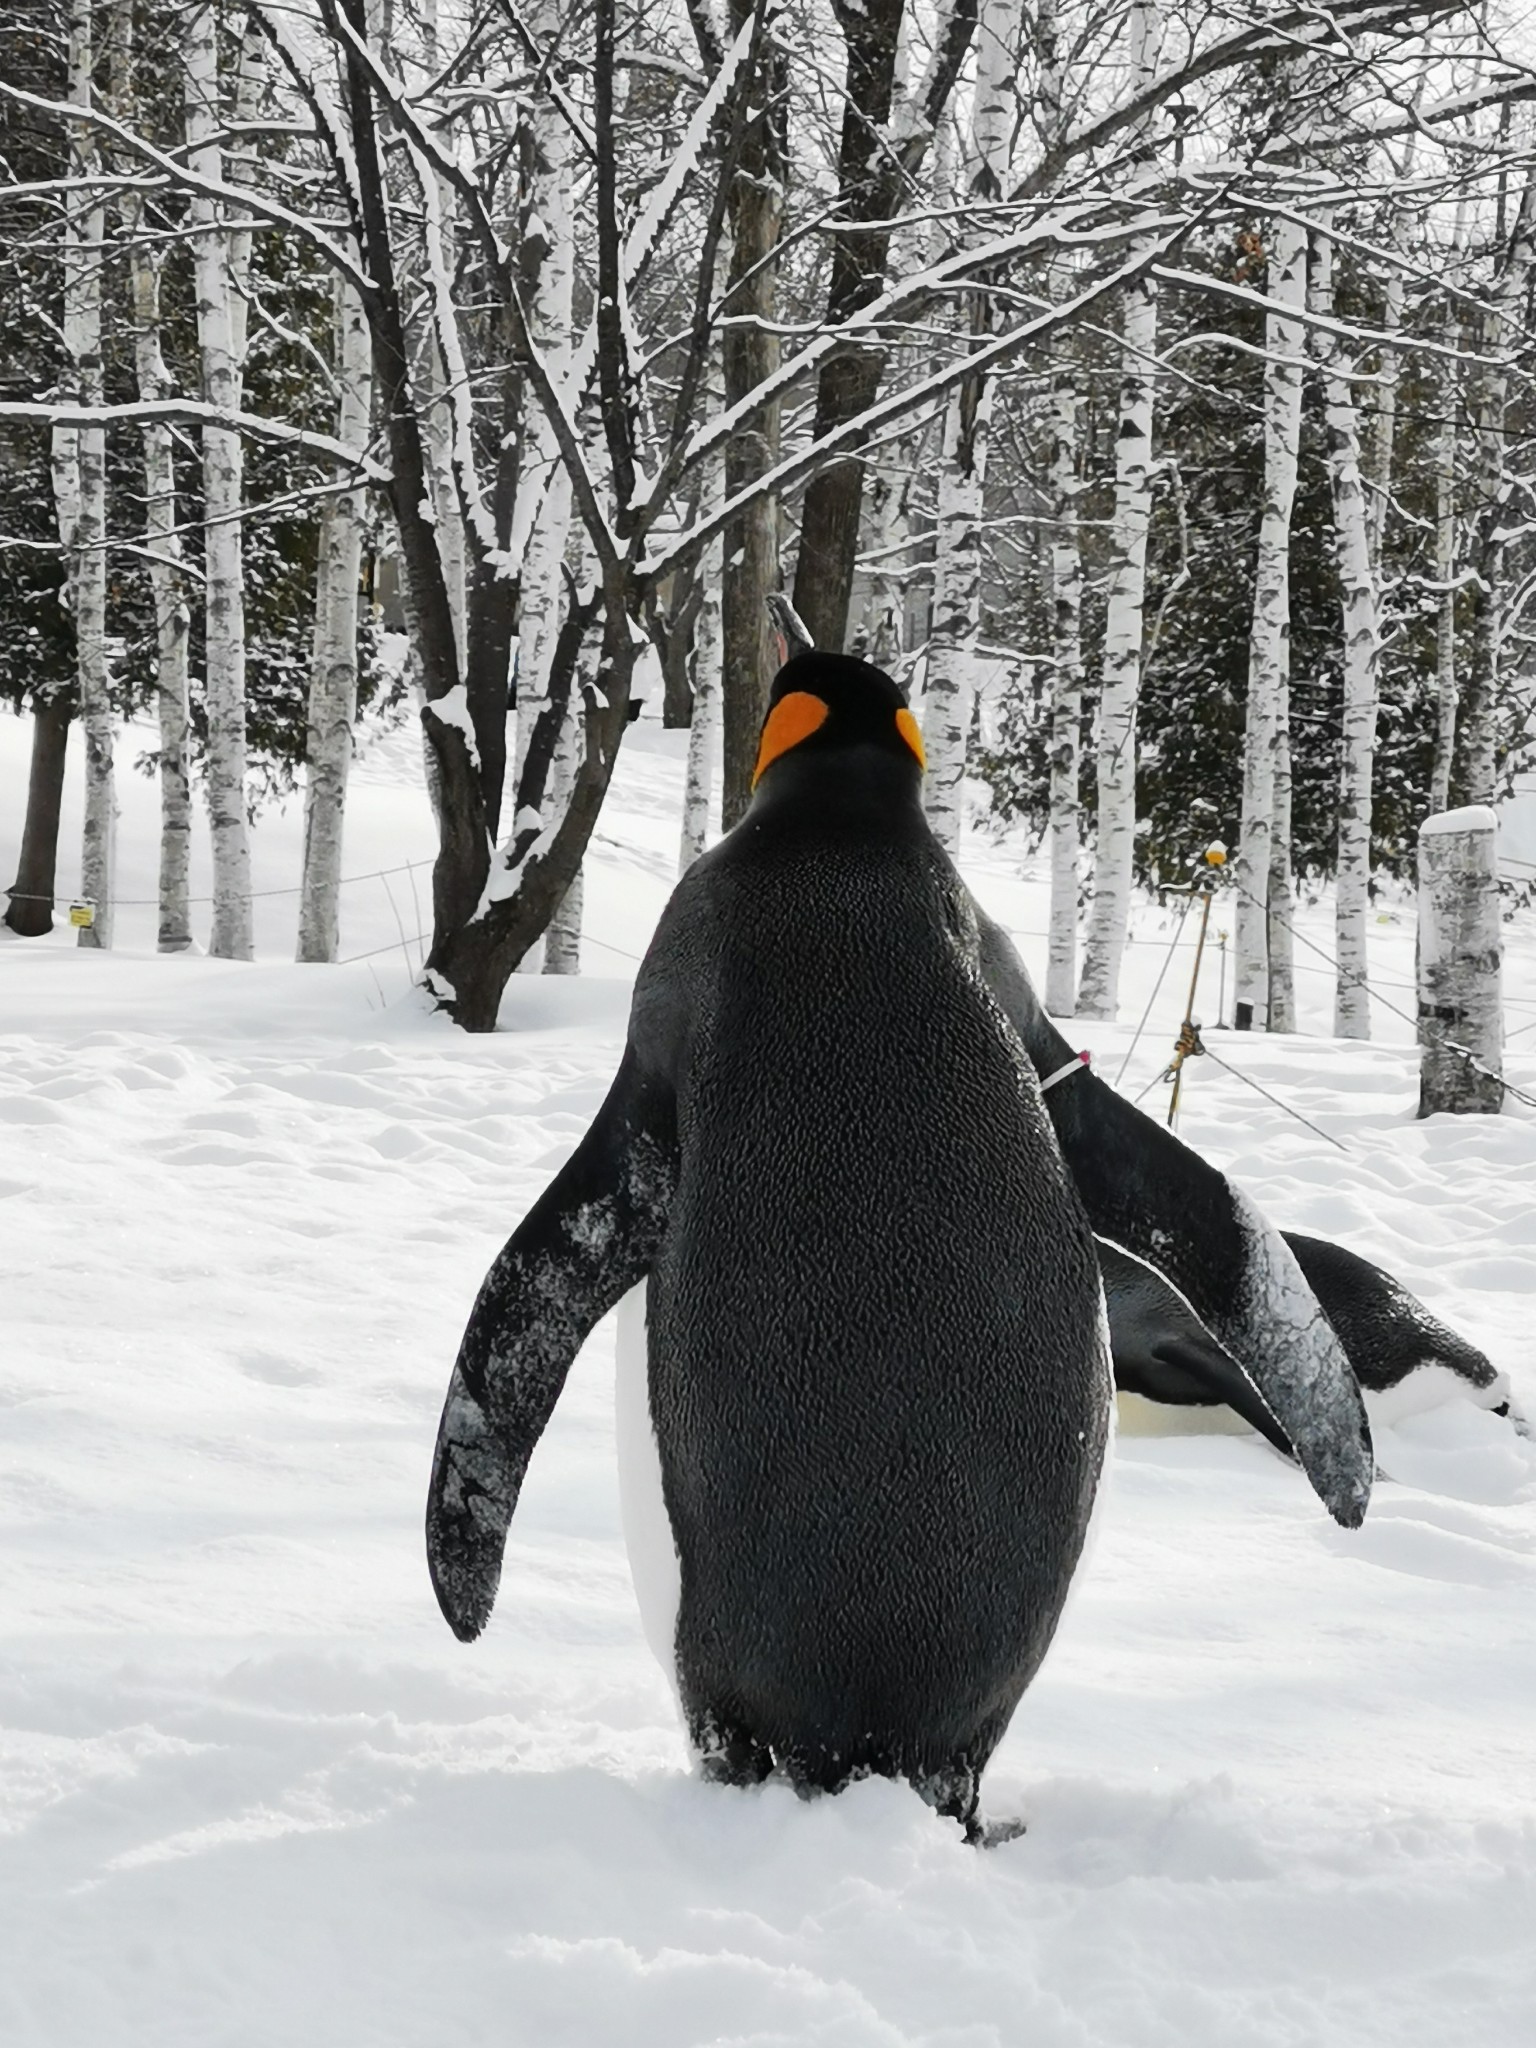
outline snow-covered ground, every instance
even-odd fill
[[[0,1564],[1,2040],[10,2048],[409,2048],[446,2041],[527,2048],[1012,2048],[1527,2048],[1536,2035],[1536,1447],[1469,1407],[1410,1422],[1378,1445],[1388,1472],[1362,1533],[1338,1531],[1297,1476],[1253,1438],[1122,1440],[1104,1536],[1056,1647],[988,1774],[988,1810],[1029,1818],[1023,1840],[977,1854],[900,1787],[871,1782],[832,1802],[707,1788],[690,1776],[666,1685],[643,1645],[618,1529],[608,1327],[581,1359],[529,1476],[490,1633],[465,1650],[435,1612],[419,1526],[435,1418],[461,1323],[488,1261],[597,1107],[618,1055],[632,967],[670,884],[682,770],[672,738],[636,727],[590,867],[585,979],[514,981],[498,1036],[464,1038],[406,993],[426,878],[431,831],[405,736],[361,764],[349,827],[342,968],[292,967],[298,805],[258,828],[261,962],[154,958],[151,909],[124,908],[113,956],[55,941],[0,943],[0,1406],[6,1536]],[[1192,1068],[1184,1130],[1285,1224],[1334,1236],[1390,1266],[1505,1367],[1536,1414],[1536,1112],[1416,1123],[1410,1026],[1383,1007],[1374,1045],[1219,1037],[1220,1055],[1311,1118],[1343,1152],[1207,1060]],[[1040,971],[1046,891],[1016,847],[977,846],[969,872]],[[1111,1077],[1167,956],[1170,917],[1147,907],[1130,957],[1123,1025],[1090,1037]],[[1188,977],[1189,951],[1176,954],[1124,1084],[1137,1091],[1166,1060]],[[124,781],[122,895],[153,897],[152,790]],[[1411,1011],[1412,915],[1373,927],[1373,970],[1387,1002]],[[0,718],[0,868],[10,871],[24,782],[25,727]],[[1536,1024],[1536,926],[1510,928],[1510,1025]],[[1325,1031],[1332,989],[1321,957],[1300,953],[1303,1030]],[[1536,1027],[1510,1042],[1510,1075],[1536,1093]],[[1328,949],[1324,909],[1302,928]]]

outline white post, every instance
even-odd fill
[[[1420,828],[1418,867],[1418,1035],[1421,1052],[1419,1116],[1435,1113],[1498,1113],[1503,1098],[1500,974],[1501,955],[1495,813],[1487,806],[1472,806],[1429,817]]]

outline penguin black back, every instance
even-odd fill
[[[636,996],[688,986],[688,1049],[676,1075],[681,1171],[649,1298],[651,1405],[682,1579],[676,1641],[679,1679],[695,1740],[729,1772],[756,1776],[773,1762],[824,1786],[869,1768],[906,1774],[950,1811],[974,1804],[975,1779],[1050,1639],[1082,1540],[1106,1440],[1107,1388],[1092,1241],[1050,1132],[1026,1053],[982,980],[968,899],[920,812],[921,741],[896,685],[864,663],[810,654],[781,670],[764,730],[756,797],[739,829],[690,873]]]
[[[444,1416],[428,1533],[439,1597],[462,1634],[482,1624],[525,1462],[585,1330],[640,1273],[647,1273],[648,1406],[678,1568],[675,1669],[691,1736],[712,1776],[751,1781],[777,1767],[805,1786],[833,1788],[869,1770],[908,1777],[939,1809],[973,1823],[979,1774],[1052,1637],[1081,1548],[1107,1442],[1111,1383],[1093,1238],[1051,1132],[1028,1053],[984,979],[970,900],[920,810],[921,739],[899,690],[882,672],[843,657],[802,655],[776,678],[747,817],[679,883],[638,976],[624,1065],[584,1144],[494,1267],[471,1320]]]

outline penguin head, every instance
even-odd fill
[[[772,773],[775,782],[787,781],[789,767],[827,763],[832,755],[852,756],[857,749],[865,765],[888,764],[915,795],[926,764],[919,727],[897,683],[881,670],[852,656],[813,651],[796,655],[780,668],[772,686],[768,713],[763,725],[753,782],[754,790]]]

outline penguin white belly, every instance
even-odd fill
[[[663,1493],[660,1456],[649,1405],[646,1287],[643,1281],[624,1297],[617,1310],[615,1419],[622,1527],[642,1625],[648,1643],[675,1691],[677,1682],[675,1643],[680,1594],[680,1563]]]
[[[1122,1390],[1116,1396],[1119,1428],[1128,1437],[1161,1437],[1207,1435],[1254,1435],[1252,1425],[1223,1402],[1207,1406],[1156,1402],[1142,1395]]]
[[[1392,1386],[1381,1390],[1362,1389],[1372,1430],[1384,1429],[1457,1400],[1464,1400],[1479,1408],[1494,1409],[1510,1400],[1509,1376],[1501,1372],[1488,1387],[1475,1387],[1466,1377],[1439,1363],[1430,1363],[1418,1367]]]

